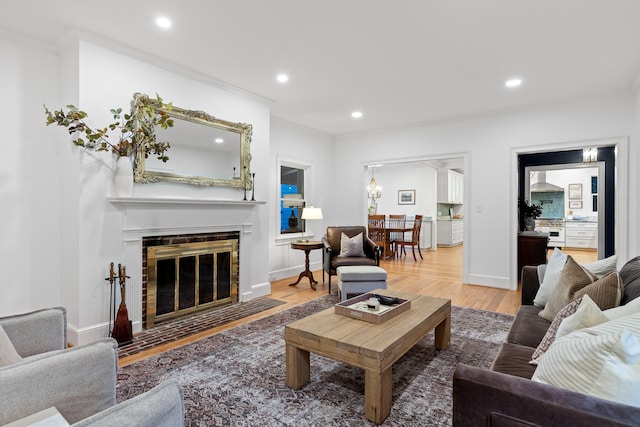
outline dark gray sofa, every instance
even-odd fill
[[[551,323],[536,314],[542,309],[534,306],[533,302],[541,281],[544,268],[525,266],[522,272],[522,304],[517,313],[506,340],[502,345],[490,369],[484,369],[458,364],[453,377],[453,423],[454,427],[484,426],[640,426],[640,408],[614,402],[532,381],[535,366],[528,363]],[[620,276],[624,286],[623,305],[640,295],[640,256],[628,261],[620,271]]]

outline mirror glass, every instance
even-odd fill
[[[252,128],[250,124],[229,122],[215,117],[201,111],[188,110],[174,106],[169,110],[163,110],[174,119],[174,126],[167,129],[156,128],[156,137],[158,141],[170,143],[170,148],[166,153],[169,158],[168,162],[163,162],[150,154],[146,160],[142,151],[137,153],[134,168],[134,181],[140,183],[157,182],[161,181],[182,183],[200,186],[226,186],[251,189],[250,170],[250,147]],[[156,99],[140,94],[134,94],[134,106],[153,105],[157,110],[162,108]]]

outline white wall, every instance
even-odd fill
[[[270,164],[268,221],[269,225],[269,268],[271,280],[277,280],[299,274],[304,268],[304,251],[290,249],[290,243],[300,238],[300,234],[285,238],[278,238],[279,226],[279,191],[277,187],[278,159],[290,161],[310,166],[311,178],[307,185],[307,192],[305,196],[309,204],[322,208],[323,220],[307,221],[308,238],[319,241],[324,234],[327,226],[341,224],[341,209],[333,203],[334,195],[341,184],[335,180],[335,171],[333,145],[333,140],[331,136],[276,118],[272,117],[269,160]],[[321,250],[310,251],[311,271],[321,269]],[[299,286],[307,286],[307,279],[303,279]]]
[[[2,149],[0,160],[0,268],[2,272],[2,295],[0,299],[0,315],[25,311],[32,308],[61,304],[60,286],[61,232],[59,225],[62,212],[58,178],[61,136],[50,138],[50,130],[46,128],[42,103],[48,99],[55,99],[58,88],[57,58],[52,49],[10,37],[0,32],[0,89],[3,99],[0,105],[0,114],[2,121],[0,128],[0,145]]]
[[[88,112],[90,124],[101,125],[111,122],[110,109],[120,106],[127,111],[133,93],[159,94],[176,106],[205,111],[229,121],[245,122],[253,124],[251,171],[256,173],[256,200],[266,201],[269,195],[269,109],[266,102],[220,89],[214,84],[164,69],[161,64],[151,64],[71,36],[59,43],[60,53],[49,47],[32,46],[20,40],[0,38],[0,57],[3,63],[0,87],[6,98],[1,107],[7,122],[2,126],[3,140],[9,142],[2,158],[2,183],[0,187],[3,203],[1,227],[2,232],[3,296],[0,300],[0,315],[62,304],[68,309],[71,343],[79,344],[107,335],[109,288],[105,280],[110,262],[127,264],[123,234],[124,210],[106,199],[112,195],[114,159],[110,154],[90,152],[73,147],[65,130],[54,126],[46,127],[42,103],[54,110],[71,103]],[[245,299],[253,297],[252,290],[269,293],[267,249],[268,225],[266,204],[259,204],[252,208],[232,209],[222,207],[175,215],[175,210],[154,221],[193,221],[195,227],[209,224],[250,224],[251,239],[247,249],[247,266],[240,270],[241,291]],[[134,196],[177,197],[242,200],[242,191],[229,188],[204,188],[164,183],[134,185]],[[127,270],[132,282],[141,281],[141,271]]]
[[[471,208],[465,210],[465,282],[510,288],[517,282],[514,253],[514,237],[517,230],[514,221],[516,197],[514,183],[517,178],[512,167],[513,150],[538,148],[542,151],[555,147],[574,144],[580,147],[580,142],[622,136],[630,136],[630,164],[637,164],[639,159],[634,107],[635,99],[629,92],[542,106],[521,111],[421,126],[408,126],[404,129],[338,137],[335,144],[336,177],[342,184],[335,196],[335,203],[340,206],[344,221],[357,221],[362,215],[363,201],[352,196],[361,192],[362,179],[360,165],[364,162],[434,156],[451,157],[465,157],[465,204]],[[629,221],[629,254],[638,254],[639,230],[635,221]],[[637,206],[638,195],[636,187],[632,186],[629,196],[630,206]],[[630,183],[637,182],[637,172],[630,172]],[[369,153],[376,153],[374,160]]]

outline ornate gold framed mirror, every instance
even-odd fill
[[[133,111],[137,116],[141,109],[147,106],[162,110],[174,119],[174,126],[167,129],[156,129],[157,140],[170,142],[170,148],[166,153],[169,159],[166,163],[151,156],[145,158],[144,152],[139,150],[136,154],[134,166],[134,183],[167,182],[180,183],[201,186],[224,186],[245,189],[252,189],[250,166],[251,158],[250,148],[252,133],[252,124],[236,123],[220,119],[202,111],[189,110],[173,106],[171,110],[163,109],[161,104],[155,99],[143,94],[135,93],[133,102],[134,106]]]

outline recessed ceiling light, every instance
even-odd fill
[[[224,142],[225,141],[221,138],[215,138],[214,142],[218,144],[220,144]]]
[[[516,79],[511,79],[506,82],[505,85],[507,87],[516,87],[521,85],[522,84],[522,80],[518,78],[514,78]]]
[[[351,117],[354,118],[361,118],[363,115],[364,114],[360,111],[354,111],[353,113],[352,111]]]
[[[156,24],[160,27],[166,29],[170,28],[172,24],[170,20],[168,18],[164,17],[158,17],[156,20]]]
[[[288,75],[284,74],[279,74],[276,78],[278,82],[282,83],[286,83],[287,82],[289,78]]]

